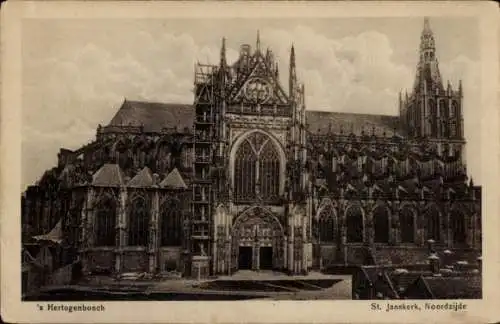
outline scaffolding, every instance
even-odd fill
[[[195,67],[194,90],[194,105],[195,113],[193,147],[193,170],[191,236],[192,274],[197,277],[205,277],[209,275],[211,258],[213,257],[210,244],[213,230],[212,225],[212,212],[214,196],[212,179],[211,175],[212,161],[214,155],[216,127],[215,123],[216,113],[216,98],[217,66],[202,64],[197,63]]]

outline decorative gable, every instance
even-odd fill
[[[140,171],[129,181],[128,186],[133,187],[149,187],[153,185],[154,183],[153,176],[151,170],[147,167],[145,167]]]
[[[124,185],[124,176],[122,171],[117,164],[104,164],[93,176],[92,186],[109,187],[118,187]]]
[[[179,189],[183,190],[188,189],[188,188],[184,180],[179,172],[177,168],[175,168],[170,172],[160,184],[160,187],[170,189],[175,189],[179,190]]]

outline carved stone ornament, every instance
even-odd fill
[[[245,87],[244,92],[246,99],[252,102],[257,103],[263,103],[269,100],[271,96],[272,92],[272,85],[267,81],[263,79],[259,78],[254,78],[247,83]]]

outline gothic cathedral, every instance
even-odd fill
[[[47,233],[57,226],[63,236],[63,244],[72,248],[87,273],[95,271],[164,273],[176,271],[188,276],[230,275],[240,270],[273,270],[293,274],[306,274],[311,270],[371,263],[412,264],[425,260],[428,243],[432,241],[435,249],[448,249],[462,254],[481,250],[481,190],[467,176],[464,156],[463,93],[461,84],[456,88],[441,81],[433,33],[426,18],[422,33],[415,82],[412,91],[399,94],[399,116],[370,115],[306,110],[305,87],[297,79],[295,50],[291,46],[288,85],[281,85],[278,66],[271,50],[262,48],[258,35],[255,47],[242,44],[237,62],[227,62],[224,38],[218,65],[196,65],[194,79],[194,103],[190,105],[131,101],[125,100],[109,124],[97,127],[96,140],[75,151],[60,149],[58,166],[45,172],[40,181],[27,189],[22,198],[23,239],[26,243],[35,235]]]

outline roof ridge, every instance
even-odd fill
[[[335,114],[344,114],[349,115],[368,116],[377,116],[390,117],[399,118],[399,116],[397,115],[377,114],[364,113],[356,112],[335,111],[319,110],[314,110],[310,109],[312,110],[306,110],[306,114],[309,113],[316,113]]]

